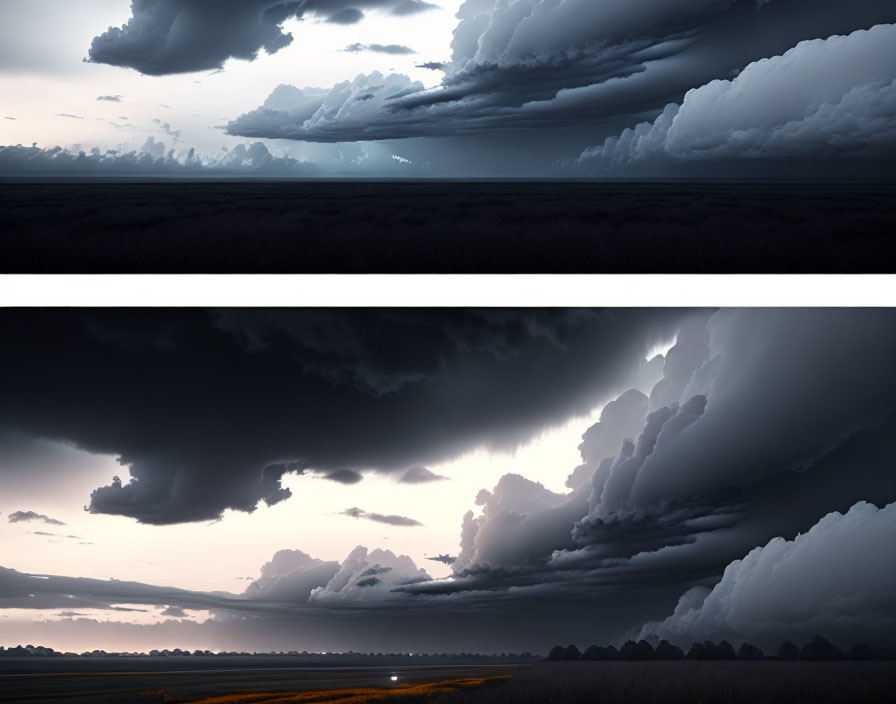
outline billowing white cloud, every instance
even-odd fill
[[[731,80],[716,80],[688,92],[680,106],[670,103],[653,123],[641,123],[605,140],[602,145],[583,151],[579,163],[594,160],[610,165],[641,161],[659,156],[679,160],[837,156],[844,154],[880,155],[881,150],[890,151],[896,148],[896,24],[883,24],[842,36],[804,41],[782,55],[754,62]]]
[[[281,550],[275,554],[271,561],[262,566],[260,577],[249,585],[244,593],[245,597],[256,600],[295,603],[303,603],[307,601],[312,591],[327,584],[340,569],[339,562],[327,562],[314,558],[300,550]]]
[[[896,624],[896,561],[883,558],[891,553],[896,536],[896,503],[880,509],[870,503],[858,502],[845,514],[834,512],[824,517],[806,533],[790,541],[778,537],[728,565],[715,588],[697,587],[685,593],[672,615],[662,621],[649,623],[642,628],[640,637],[658,636],[683,645],[696,641],[727,639],[777,645],[784,636],[800,643],[820,633],[847,648],[857,639],[872,643],[888,643]]]
[[[339,570],[326,584],[313,590],[310,595],[309,604],[345,605],[349,606],[399,598],[394,589],[411,584],[427,581],[431,578],[422,568],[418,568],[411,558],[405,555],[396,555],[388,550],[375,549],[371,551],[362,546],[357,546],[343,562]]]

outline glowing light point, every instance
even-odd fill
[[[394,675],[393,674],[390,678],[390,680],[394,682],[398,680],[398,677]]]

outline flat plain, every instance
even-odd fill
[[[803,273],[887,273],[896,271],[896,184],[695,183],[426,181],[414,182],[172,182],[144,183],[3,183],[0,187],[0,273]]]

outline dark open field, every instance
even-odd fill
[[[282,659],[274,663],[267,658],[227,658],[221,662],[190,662],[183,659],[135,658],[116,660],[102,658],[82,659],[36,666],[30,661],[0,660],[0,702],[27,702],[35,704],[160,704],[164,701],[193,702],[216,696],[242,694],[316,692],[378,689],[386,692],[402,687],[499,677],[513,671],[515,666],[405,666],[393,668],[383,667],[290,667]],[[400,678],[394,685],[389,677],[394,674]]]
[[[0,674],[0,702],[15,702],[155,704],[205,702],[209,704],[267,704],[293,702],[335,702],[357,704],[372,701],[408,704],[431,701],[440,704],[809,704],[891,702],[896,688],[896,661],[789,662],[767,661],[594,662],[552,663],[512,666],[299,669],[293,668],[266,669],[248,666],[229,670],[149,671],[152,663],[136,661],[132,672],[104,672],[102,661],[84,662],[80,673],[27,675]],[[400,681],[393,685],[388,678],[395,672]]]
[[[806,185],[784,184],[446,182],[337,182],[0,184],[0,272],[9,273],[701,273],[896,272],[896,185]]]

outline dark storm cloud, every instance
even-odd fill
[[[215,519],[227,508],[252,512],[261,500],[281,500],[283,472],[306,468],[335,481],[357,480],[365,469],[396,473],[446,460],[475,447],[511,449],[548,425],[587,411],[627,382],[651,345],[672,335],[683,315],[680,311],[620,310],[226,310],[221,311],[7,310],[1,312],[5,330],[18,341],[0,350],[0,368],[16,372],[5,376],[0,425],[27,435],[65,440],[92,452],[119,455],[131,477],[95,490],[89,501],[90,511],[123,515],[156,524]],[[62,335],[67,341],[64,351],[55,343]]]
[[[660,5],[646,0],[615,2],[524,0],[500,4],[493,0],[468,0],[459,10],[451,60],[445,67],[445,77],[436,89],[425,90],[402,75],[387,79],[403,89],[357,109],[358,85],[382,83],[382,76],[361,77],[335,87],[325,109],[309,120],[296,120],[286,111],[255,110],[229,123],[229,134],[325,142],[487,134],[525,128],[556,128],[569,124],[590,125],[599,134],[607,121],[657,115],[670,100],[681,100],[688,90],[727,77],[754,61],[785,52],[803,40],[848,33],[880,23],[896,21],[896,8],[883,0],[860,0],[845,6],[836,0],[780,0],[760,6],[745,0],[690,0]],[[810,86],[827,81],[820,70],[807,81]],[[331,110],[335,100],[346,109]]]
[[[385,515],[373,512],[369,512],[359,508],[353,507],[342,512],[343,515],[358,519],[364,519],[393,526],[408,527],[422,526],[423,524],[414,519],[403,516],[395,515]]]
[[[417,466],[406,469],[397,480],[402,483],[415,484],[446,480],[447,477],[439,475],[424,467]]]
[[[8,516],[8,521],[11,523],[37,521],[41,521],[50,525],[66,525],[65,523],[43,514],[39,514],[30,510],[28,511],[15,511]]]
[[[446,64],[443,62],[436,62],[432,61],[416,65],[417,68],[422,68],[430,70],[444,70]]]
[[[132,68],[149,75],[161,75],[222,68],[228,58],[254,60],[261,50],[273,54],[292,43],[294,37],[281,28],[288,19],[314,16],[339,24],[354,24],[363,18],[362,10],[385,10],[396,16],[408,15],[434,8],[433,4],[412,0],[224,0],[194,2],[190,0],[133,0],[131,7],[132,16],[123,27],[112,27],[93,39],[89,52],[89,61]]]
[[[407,55],[416,53],[414,50],[407,46],[395,44],[384,45],[380,44],[367,44],[355,43],[346,47],[343,51],[350,53],[357,53],[365,51],[395,55]]]

